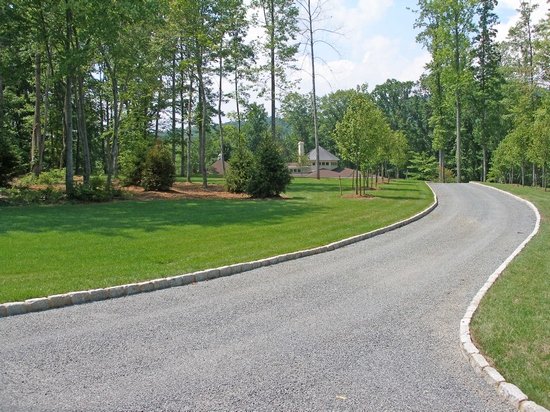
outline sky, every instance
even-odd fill
[[[317,78],[317,94],[322,95],[341,89],[355,88],[359,84],[368,83],[369,90],[391,78],[403,81],[418,80],[430,58],[429,53],[416,42],[417,31],[414,27],[416,15],[411,9],[416,8],[417,0],[325,0],[323,7],[324,21],[320,23],[341,34],[322,37],[338,51],[319,43],[316,53],[320,57],[316,64]],[[496,12],[500,19],[498,39],[504,40],[509,29],[517,20],[520,0],[500,0]],[[311,90],[310,63],[309,56],[301,56],[298,60],[298,66],[303,69],[294,73],[294,78],[299,82],[301,91],[306,93]],[[530,0],[540,5],[534,13],[534,21],[539,21],[547,12],[549,7],[545,0]]]

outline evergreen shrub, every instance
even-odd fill
[[[226,170],[226,188],[229,192],[236,193],[246,193],[252,173],[253,165],[253,158],[250,152],[245,149],[240,149],[234,154],[229,162],[228,170]]]
[[[265,198],[278,196],[285,191],[291,180],[291,176],[286,163],[281,153],[280,147],[269,137],[265,137],[259,147],[253,162],[251,177],[248,183],[246,192],[256,198]]]
[[[172,160],[172,155],[169,149],[164,146],[159,139],[150,150],[146,154],[142,180],[142,185],[145,190],[149,190],[168,191],[175,181],[175,167]]]

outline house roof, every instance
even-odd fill
[[[319,156],[320,160],[318,161],[339,161],[339,158],[334,155],[323,148],[324,147],[319,146]],[[316,160],[316,153],[315,149],[313,149],[307,155],[309,160],[314,161]]]

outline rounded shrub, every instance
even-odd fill
[[[253,165],[253,159],[251,153],[245,149],[240,149],[234,154],[229,162],[228,170],[226,170],[226,188],[229,192],[236,193],[246,193],[252,173]]]
[[[169,149],[164,146],[161,141],[157,141],[152,148],[150,148],[146,155],[142,179],[142,185],[145,190],[149,190],[168,191],[175,181],[175,167],[172,161],[172,155]]]
[[[282,156],[280,147],[269,137],[265,137],[259,147],[253,162],[251,177],[248,183],[246,192],[256,198],[265,198],[278,196],[285,191],[291,180],[291,176],[287,166]]]

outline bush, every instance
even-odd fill
[[[431,156],[425,153],[413,153],[409,163],[408,172],[408,178],[416,180],[436,180],[438,177],[438,162],[433,155]]]
[[[48,171],[42,171],[38,177],[33,174],[34,173],[29,173],[25,175],[18,179],[17,186],[23,187],[27,187],[34,184],[39,185],[44,185],[51,186],[55,184],[65,184],[65,168],[61,169],[52,169]]]
[[[252,173],[253,165],[253,159],[251,153],[245,149],[241,149],[234,153],[229,163],[229,167],[226,171],[226,188],[229,192],[236,193],[245,193],[247,189]]]
[[[164,146],[161,141],[157,141],[153,147],[146,153],[145,165],[143,173],[142,184],[145,190],[151,190],[168,191],[175,181],[175,167],[172,161],[172,155],[169,149]]]
[[[135,150],[124,153],[120,158],[120,164],[121,184],[125,186],[134,185],[141,185],[146,162],[147,153],[148,147],[139,146]]]
[[[291,181],[291,176],[287,166],[281,154],[280,148],[275,143],[272,138],[266,136],[261,143],[253,162],[251,177],[248,183],[246,192],[256,198],[263,198],[279,196],[280,193],[284,192]]]
[[[20,168],[20,158],[15,148],[5,139],[0,136],[0,187],[6,187],[9,183],[12,177],[16,176],[19,166]]]
[[[0,205],[14,206],[36,204],[54,204],[62,202],[66,199],[66,195],[61,191],[49,187],[45,189],[36,190],[24,188],[0,189]]]
[[[91,176],[89,184],[76,183],[73,188],[73,190],[70,194],[70,199],[86,202],[103,202],[108,201],[115,197],[121,197],[121,191],[106,188],[106,178],[103,176]]]

